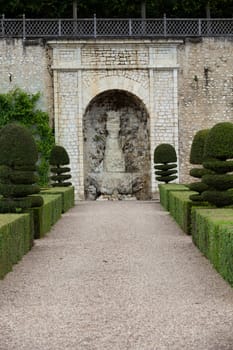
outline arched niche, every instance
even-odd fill
[[[145,106],[141,100],[133,94],[124,90],[113,89],[105,91],[99,94],[90,101],[84,114],[83,123],[84,155],[84,190],[86,199],[97,199],[101,197],[124,199],[136,197],[143,200],[151,198],[150,152],[149,121],[149,115]]]

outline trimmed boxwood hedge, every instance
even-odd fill
[[[57,189],[53,189],[48,193],[42,193],[42,199],[44,203],[42,207],[29,208],[27,214],[0,214],[0,279],[4,277],[12,269],[12,265],[18,262],[25,253],[32,247],[34,238],[42,238],[60,218],[63,208],[67,209],[74,205],[74,188],[59,188],[59,193],[55,193]],[[35,195],[30,197],[31,201],[38,196]]]
[[[46,233],[50,231],[51,227],[60,219],[62,212],[62,198],[61,194],[46,195],[41,193],[41,195],[44,201],[44,203],[42,207],[38,207],[30,209],[31,214],[32,212],[34,223],[34,237],[35,239],[45,237]]]
[[[192,213],[192,237],[194,243],[200,250],[211,262],[216,269],[222,276],[225,279],[233,286],[233,208],[205,209],[193,208]]]
[[[64,213],[74,206],[74,187],[72,186],[68,187],[55,187],[41,190],[41,194],[49,194],[47,195],[54,194],[60,194],[62,197],[62,213]]]
[[[12,270],[12,266],[18,262],[31,248],[32,244],[31,223],[31,219],[29,214],[2,214],[0,217],[0,279],[2,279],[8,272]]]
[[[189,191],[189,188],[184,185],[180,184],[172,183],[170,184],[159,184],[160,202],[163,207],[168,211],[169,211],[169,202],[170,192],[173,191]]]
[[[198,203],[194,203],[194,202],[190,200],[190,195],[193,195],[197,193],[193,191],[171,191],[169,195],[170,199],[169,200],[169,209],[170,213],[175,220],[185,233],[190,234],[191,234],[191,210],[193,206],[198,205]]]

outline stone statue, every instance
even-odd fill
[[[106,146],[103,166],[104,164],[104,171],[114,173],[125,172],[125,164],[124,155],[119,142],[120,120],[120,116],[119,112],[115,111],[108,111],[107,123],[106,127],[108,134],[106,141]]]

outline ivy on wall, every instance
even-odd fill
[[[38,168],[39,184],[43,186],[48,184],[49,162],[49,158],[51,150],[54,144],[54,137],[53,132],[49,125],[49,117],[47,113],[37,109],[37,103],[40,97],[40,93],[33,94],[29,94],[18,88],[16,89],[4,94],[0,94],[0,128],[9,123],[16,122],[24,125],[30,129],[35,139],[38,148],[39,158]]]

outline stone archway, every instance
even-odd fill
[[[145,106],[140,99],[133,94],[123,90],[115,90],[108,90],[99,94],[91,100],[85,112],[83,122],[84,152],[84,185],[85,197],[88,199],[96,199],[101,196],[105,198],[114,197],[122,199],[135,197],[138,199],[147,199],[151,198],[151,185],[149,120],[149,116]]]
[[[124,135],[125,130],[123,126],[124,117],[120,117],[120,130],[119,139],[124,152],[125,165],[127,169],[134,166],[134,160],[144,159],[144,138],[148,143],[148,151],[150,147],[150,154],[146,152],[146,160],[139,169],[143,174],[143,178],[148,178],[143,190],[137,192],[138,198],[146,199],[156,194],[158,185],[154,177],[153,151],[159,143],[169,143],[174,145],[179,155],[178,144],[178,76],[177,47],[181,41],[131,40],[112,39],[114,40],[87,40],[55,41],[49,43],[53,51],[54,116],[56,142],[66,148],[70,157],[70,165],[76,200],[84,200],[84,193],[88,186],[87,173],[93,173],[93,166],[85,163],[88,157],[84,155],[87,143],[84,139],[85,121],[88,115],[93,115],[93,120],[99,110],[103,111],[103,105],[109,104],[109,108],[104,111],[102,124],[106,126],[103,136],[106,132],[107,111],[121,112],[115,98],[115,106],[109,96],[113,96],[112,92],[117,92],[120,101],[125,100],[131,110],[127,112],[127,107],[123,114],[136,115],[137,119],[129,118],[126,127],[130,135],[143,135],[146,129],[147,135],[135,140],[138,145],[142,144],[142,150],[139,145],[134,149],[134,143],[124,143],[128,136]],[[135,170],[126,170],[125,173],[129,173],[131,177],[136,176],[138,165]],[[146,126],[143,127],[143,117],[137,117],[140,113],[147,116]],[[134,188],[140,188],[140,181],[133,184]],[[142,120],[137,126],[133,125],[135,120]],[[92,137],[96,136],[96,140],[100,137],[97,132]],[[148,174],[148,166],[150,158],[150,171]],[[96,163],[100,156],[92,153],[97,157]],[[126,148],[131,150],[127,155]],[[98,148],[103,157],[103,151]],[[92,142],[96,146],[97,142]]]

